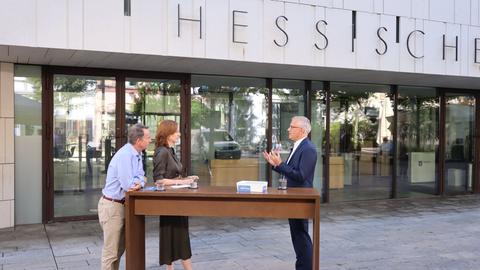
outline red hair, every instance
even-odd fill
[[[168,144],[167,138],[171,135],[177,132],[178,128],[178,124],[175,121],[171,120],[162,120],[157,127],[156,138],[156,147],[164,146],[166,147],[170,147]]]

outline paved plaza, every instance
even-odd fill
[[[480,270],[480,195],[465,196],[441,198],[407,199],[326,204],[321,206],[321,269],[326,270],[367,269],[397,270],[421,269]],[[294,254],[290,239],[287,220],[190,218],[190,223],[194,270],[205,269],[294,269]],[[14,229],[0,230],[0,270],[19,269],[100,269],[102,235],[97,220],[43,225],[32,225],[18,226]],[[158,266],[158,218],[147,218],[147,269],[165,269]],[[177,265],[175,269],[182,269],[181,265]],[[124,269],[124,256],[121,268]]]

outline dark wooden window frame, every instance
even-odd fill
[[[181,112],[181,141],[190,141],[189,124],[186,120],[190,112],[190,74],[146,71],[106,69],[98,68],[84,68],[57,66],[42,66],[42,84],[43,88],[42,103],[42,120],[43,126],[42,135],[44,139],[42,147],[42,166],[43,170],[42,181],[42,188],[43,202],[42,219],[43,223],[60,221],[87,220],[96,219],[96,216],[82,216],[54,217],[54,208],[53,163],[51,162],[53,158],[53,133],[52,129],[53,125],[53,83],[54,75],[97,76],[110,77],[115,78],[116,96],[116,149],[119,149],[127,140],[125,132],[125,78],[165,79],[180,80],[182,87],[180,97],[182,109]],[[189,160],[190,146],[186,144],[182,149],[181,156],[182,160]],[[189,168],[189,162],[185,168]]]
[[[97,216],[78,216],[55,218],[53,201],[54,197],[53,188],[53,165],[51,161],[53,157],[52,147],[53,143],[53,76],[58,74],[63,75],[98,76],[113,77],[116,81],[116,145],[117,149],[126,142],[125,126],[125,78],[165,79],[180,80],[182,87],[180,95],[181,109],[181,141],[186,142],[182,146],[181,157],[184,164],[184,173],[189,173],[191,169],[190,154],[191,150],[190,139],[190,130],[191,124],[188,120],[191,112],[191,74],[187,73],[154,72],[150,71],[104,69],[100,68],[87,68],[56,66],[42,66],[42,85],[43,89],[42,102],[43,145],[42,164],[43,171],[42,178],[42,219],[43,223],[58,221],[83,220],[94,219]],[[436,88],[440,101],[439,132],[439,156],[437,190],[437,195],[446,195],[445,182],[445,145],[445,93],[454,93],[474,95],[476,104],[480,104],[480,95],[477,91],[471,90]],[[331,96],[330,81],[323,81],[324,85],[326,108],[326,122],[323,170],[323,185],[322,202],[329,202],[329,163],[330,143],[329,139],[330,131],[330,110]],[[473,167],[474,177],[472,185],[473,193],[480,193],[480,169],[480,144],[480,134],[475,133],[475,151]],[[268,92],[267,131],[267,150],[272,149],[272,104],[273,78],[261,78],[265,79]],[[314,94],[311,80],[305,80],[305,115],[311,120],[311,107]],[[396,146],[397,129],[398,85],[391,85],[391,93],[394,97],[394,141]],[[394,154],[393,174],[390,198],[397,198],[396,166],[397,158]],[[480,130],[480,106],[475,106],[475,131]],[[267,164],[267,177],[270,187],[272,174],[271,167]]]
[[[439,145],[439,176],[437,190],[437,195],[445,196],[452,195],[457,195],[460,193],[454,193],[450,194],[447,192],[446,181],[447,181],[445,173],[445,157],[446,149],[445,145],[446,141],[446,130],[445,126],[446,122],[446,94],[463,94],[473,96],[475,100],[475,109],[474,116],[475,114],[474,133],[474,150],[473,165],[472,192],[465,192],[465,194],[474,193],[480,193],[480,174],[479,170],[480,166],[480,135],[478,131],[480,130],[480,94],[477,90],[464,89],[442,88],[437,88],[438,94],[440,98]]]

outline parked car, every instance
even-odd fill
[[[229,133],[225,130],[214,130],[213,135],[210,134],[210,130],[202,130],[201,135],[201,144],[205,153],[206,159],[210,159],[212,155],[212,151],[209,150],[210,145],[210,141],[213,141],[213,158],[218,159],[241,159],[241,151],[239,143],[235,141]]]

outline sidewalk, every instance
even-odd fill
[[[475,270],[480,269],[480,197],[474,195],[444,198],[392,200],[326,204],[321,206],[321,270],[367,269],[390,270],[442,269]],[[190,226],[194,269],[276,269],[294,269],[295,256],[291,244],[287,220],[190,218]],[[0,230],[0,270],[15,269],[100,269],[100,261],[102,241],[100,228],[97,221],[76,222],[18,226],[14,229]],[[165,269],[158,266],[158,218],[147,218],[146,256],[148,269]],[[181,265],[177,265],[175,269],[182,269]],[[124,269],[124,256],[121,268]]]

